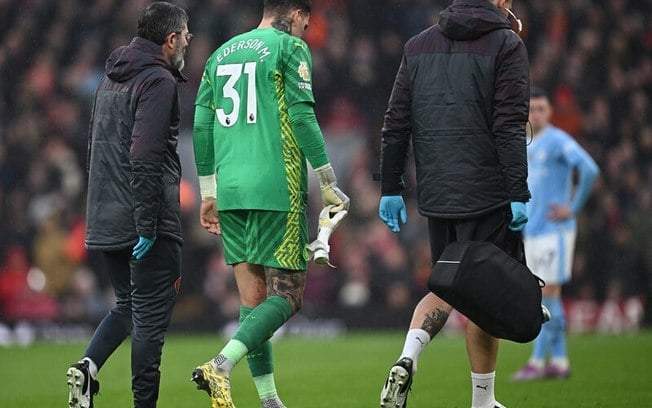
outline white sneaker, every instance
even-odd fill
[[[412,383],[412,372],[413,362],[411,358],[404,357],[391,367],[388,377],[381,392],[380,399],[380,408],[405,408],[407,405],[407,399]]]
[[[98,381],[91,376],[89,369],[89,365],[87,360],[71,365],[67,372],[67,383],[69,390],[69,399],[68,403],[70,408],[93,408],[93,397],[98,394],[100,386]]]

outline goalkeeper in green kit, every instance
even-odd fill
[[[269,339],[302,305],[308,256],[306,248],[308,233],[306,214],[308,186],[306,159],[314,170],[320,183],[323,205],[330,206],[332,218],[321,219],[319,224],[334,228],[349,204],[349,198],[339,189],[314,112],[314,97],[312,91],[312,63],[309,48],[300,38],[308,26],[311,9],[311,0],[265,0],[262,20],[258,28],[233,38],[217,49],[209,58],[197,93],[193,141],[201,194],[200,223],[208,231],[222,236],[226,261],[233,267],[241,302],[240,325],[237,331],[215,358],[197,367],[191,375],[198,388],[207,391],[214,407],[233,407],[229,376],[232,368],[246,356],[263,408],[284,407],[276,391],[273,374],[272,346]]]

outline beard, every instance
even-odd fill
[[[179,47],[174,53],[170,59],[170,63],[172,67],[179,71],[180,71],[184,68],[185,64],[185,48]]]

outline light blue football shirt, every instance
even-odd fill
[[[573,195],[573,169],[585,170],[597,169],[597,165],[587,152],[568,134],[562,130],[549,124],[527,147],[528,163],[528,184],[532,199],[527,203],[528,221],[524,230],[526,236],[534,236],[556,232],[576,230],[576,218],[572,217],[563,221],[553,222],[547,218],[552,204],[571,206]]]

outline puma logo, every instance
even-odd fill
[[[416,337],[416,340],[423,346],[425,346],[425,344],[420,338]]]
[[[487,391],[488,385],[483,386],[479,385],[476,385],[476,387],[484,390]]]

